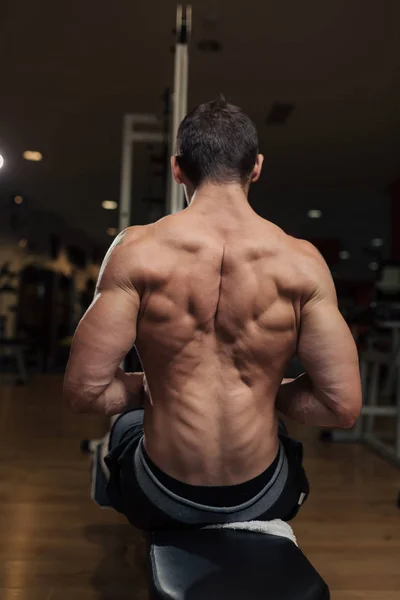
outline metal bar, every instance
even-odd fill
[[[186,44],[179,44],[177,47],[177,54],[179,58],[178,68],[180,73],[178,80],[179,82],[179,86],[176,91],[175,99],[176,103],[175,118],[177,119],[173,123],[172,135],[173,143],[175,142],[179,125],[186,114],[187,106],[187,90],[188,76],[187,72],[188,64],[188,50]],[[184,205],[184,191],[182,186],[173,181],[173,184],[171,198],[171,212],[175,213],[183,209]]]
[[[133,140],[132,142],[131,137],[133,127],[134,115],[129,114],[124,116],[123,123],[123,133],[121,171],[120,195],[119,212],[119,230],[122,231],[131,225],[131,198],[132,174]]]
[[[373,363],[371,369],[371,376],[369,384],[368,391],[366,399],[367,405],[362,408],[366,411],[362,413],[369,416],[366,420],[366,433],[371,434],[373,429],[374,421],[373,417],[375,413],[370,409],[375,409],[377,404],[378,396],[378,389],[380,369],[380,363]]]
[[[183,48],[181,44],[177,44],[175,54],[174,79],[174,89],[172,97],[172,107],[171,140],[171,154],[174,154],[176,150],[175,145],[177,133],[180,121],[180,100],[181,78],[182,74],[181,65],[181,54]],[[180,186],[172,176],[170,179],[170,187],[167,202],[167,213],[175,213],[178,209],[179,188]]]
[[[342,430],[338,429],[332,431],[332,441],[339,442],[358,442],[362,440],[362,436],[359,433],[355,425],[352,429],[346,430]]]
[[[367,446],[368,446],[375,450],[383,456],[398,463],[400,462],[398,458],[394,449],[376,438],[375,436],[371,435],[365,435],[364,440]]]
[[[133,119],[132,120],[132,125],[141,124],[158,125],[162,126],[162,122],[161,120],[157,115],[151,114],[146,114],[136,113],[132,115]]]
[[[392,352],[389,367],[384,386],[383,395],[390,396],[395,389],[396,381],[396,371],[398,358],[400,355],[400,344],[399,329],[392,329]]]
[[[397,457],[400,462],[400,366],[398,363],[396,371],[396,397],[397,411],[396,434],[396,451]]]
[[[362,397],[363,401],[367,397],[368,387],[368,374],[369,366],[366,360],[360,360],[360,372],[362,392]],[[365,425],[363,417],[361,413],[355,424],[351,430],[352,438],[361,439]]]
[[[163,134],[159,132],[140,132],[134,131],[130,136],[131,142],[138,142],[159,143],[163,143],[165,138]]]
[[[188,46],[186,45],[182,47],[181,66],[182,71],[181,76],[180,104],[180,115],[179,122],[181,122],[185,117],[187,113],[188,95],[188,68],[189,70]],[[176,201],[176,210],[179,211],[184,209],[185,204],[185,200],[184,189],[182,185],[177,188],[178,189]]]
[[[177,23],[176,27],[177,35],[177,41],[175,51],[174,78],[174,85],[172,99],[171,143],[171,155],[175,152],[174,146],[179,125],[186,114],[187,110],[188,78],[188,45],[191,29],[192,12],[190,6],[186,8],[185,17],[183,14],[182,4],[177,7]],[[173,177],[170,176],[167,199],[167,213],[174,213],[180,211],[184,206],[184,195],[183,186],[177,184]]]
[[[400,410],[395,406],[369,406],[367,405],[362,407],[362,410],[361,414],[371,417],[376,416],[396,416]],[[371,433],[369,430],[367,433]]]
[[[187,114],[188,94],[188,87],[189,65],[188,46],[186,45],[182,47],[181,66],[181,79],[180,102],[180,121],[182,121]]]
[[[367,392],[368,370],[368,362],[362,359],[360,361],[360,376],[361,380],[362,394],[363,398],[366,398]]]

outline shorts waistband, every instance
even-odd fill
[[[251,520],[270,509],[277,500],[285,487],[288,475],[288,461],[282,444],[280,441],[279,457],[275,471],[267,485],[251,499],[239,505],[227,507],[217,507],[200,504],[191,500],[181,497],[164,486],[153,473],[146,462],[143,452],[143,439],[142,437],[135,452],[134,460],[137,482],[148,499],[170,517],[188,524],[199,524],[205,521],[212,523],[243,521]]]

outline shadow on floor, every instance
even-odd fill
[[[148,600],[146,577],[146,554],[144,538],[140,532],[132,528],[129,524],[120,525],[90,525],[85,528],[85,536],[87,540],[103,548],[104,555],[96,569],[91,580],[93,587],[97,591],[98,600]]]

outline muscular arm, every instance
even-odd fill
[[[74,337],[64,380],[64,395],[72,410],[79,412],[85,412],[109,415],[117,414],[130,407],[138,406],[143,398],[143,373],[126,374],[118,367],[135,342],[137,319],[140,301],[139,295],[130,280],[129,263],[131,254],[134,250],[133,244],[126,248],[123,233],[116,239],[107,254],[101,269],[93,302],[79,324]]]
[[[361,406],[361,390],[358,355],[354,340],[348,327],[338,309],[335,289],[329,270],[317,251],[313,250],[314,255],[311,261],[312,277],[316,282],[315,288],[302,307],[298,347],[298,356],[307,372],[291,382],[282,384],[277,399],[277,408],[291,418],[308,425],[348,428],[353,425],[359,414]]]

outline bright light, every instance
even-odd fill
[[[379,238],[376,238],[372,239],[371,243],[373,247],[382,247],[384,243],[383,239]]]
[[[107,234],[110,236],[116,236],[118,233],[118,229],[114,227],[111,227],[107,228]]]
[[[375,261],[374,261],[370,263],[369,264],[369,269],[373,271],[377,271],[379,267],[379,263]]]
[[[308,210],[308,217],[312,219],[318,219],[322,217],[322,211],[318,209]]]
[[[23,197],[18,195],[19,196],[15,196],[14,200],[15,204],[18,204],[19,205],[23,203]]]
[[[41,161],[43,157],[43,155],[38,151],[37,151],[28,150],[23,152],[23,157],[25,160],[37,162]]]
[[[28,243],[26,239],[22,239],[18,242],[18,246],[23,249],[26,248],[27,244]]]
[[[339,252],[339,255],[340,259],[345,260],[347,260],[351,257],[350,252],[346,251],[347,250],[343,250]]]
[[[0,153],[0,169],[3,167],[4,163],[4,159],[2,155]]]
[[[102,207],[107,210],[114,210],[118,207],[118,203],[116,201],[110,200],[104,200],[102,203]]]

